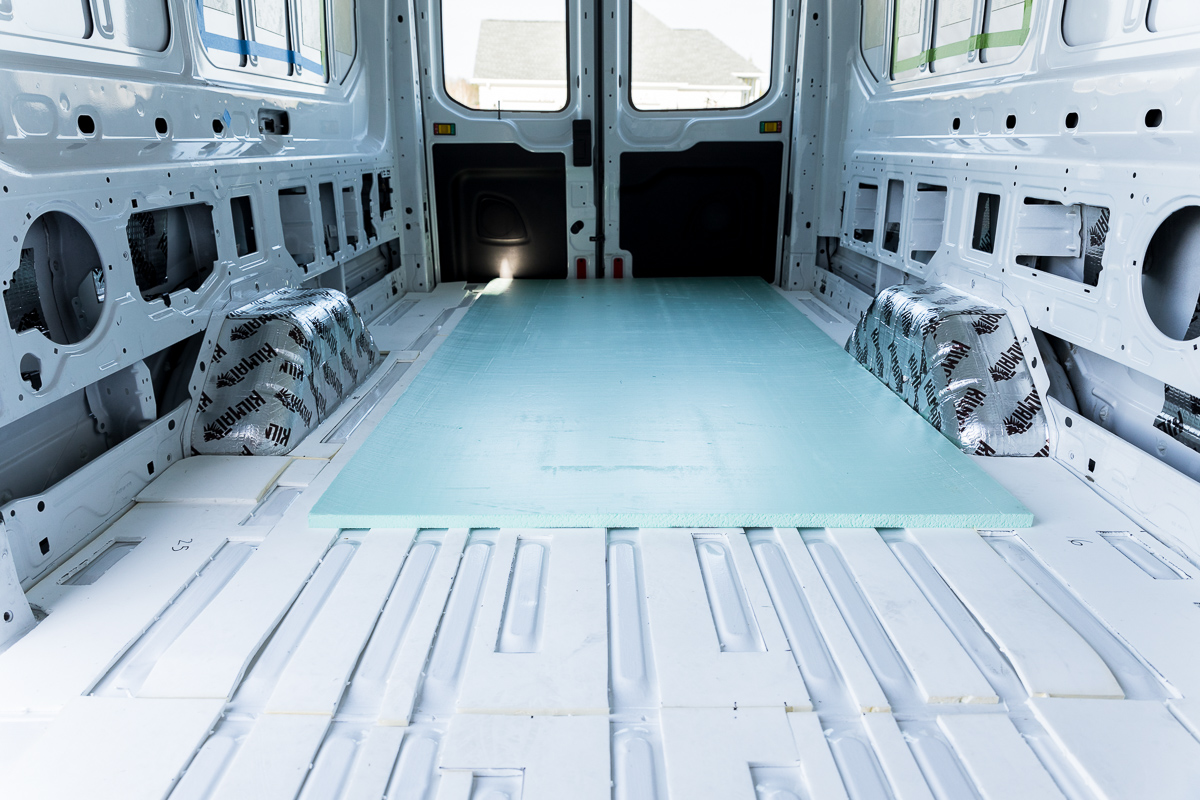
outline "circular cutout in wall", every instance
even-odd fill
[[[10,325],[16,333],[36,328],[56,344],[70,344],[83,340],[99,322],[105,298],[105,273],[93,240],[80,223],[65,213],[54,211],[39,216],[30,227],[21,246],[17,268],[11,275],[3,295]]]
[[[1165,335],[1177,341],[1191,340],[1200,336],[1200,207],[1190,206],[1174,212],[1159,226],[1148,247],[1142,266],[1142,293],[1147,312],[1158,329]]]

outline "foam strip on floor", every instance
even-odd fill
[[[1012,528],[1032,525],[1030,512],[763,281],[756,279],[643,280],[617,282],[520,281],[494,283],[469,312],[316,504],[309,518],[313,527],[903,527]]]

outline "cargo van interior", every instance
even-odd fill
[[[1200,18],[1189,0],[0,0],[0,391],[0,797],[174,800],[693,800],[1167,800],[1200,797]]]

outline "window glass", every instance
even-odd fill
[[[264,30],[281,37],[286,36],[286,13],[284,0],[255,0],[254,5],[256,29]]]
[[[641,110],[704,109],[740,108],[755,102],[770,89],[773,30],[773,0],[740,0],[736,4],[723,0],[641,0],[632,4],[630,84],[632,105]]]
[[[933,41],[933,52],[929,58],[938,72],[949,72],[963,67],[969,63],[977,46],[972,37],[975,33],[974,0],[939,0],[936,5]]]
[[[552,111],[564,108],[568,100],[566,18],[566,4],[561,0],[442,0],[443,59],[445,88],[451,98],[471,109]]]
[[[169,26],[165,0],[110,0],[96,4],[100,14],[99,27],[104,34],[105,14],[112,16],[109,22],[112,32],[113,42],[119,46],[151,51],[161,51],[166,49],[169,39]]]
[[[1170,32],[1200,26],[1200,5],[1193,0],[1151,0],[1148,12],[1147,25],[1151,32]]]
[[[924,19],[926,5],[925,0],[896,0],[894,23],[893,46],[893,76],[917,69],[924,63],[924,34],[925,30]]]
[[[324,5],[322,0],[299,0],[301,57],[309,64],[319,65],[319,69],[313,71],[323,75],[325,71],[325,24]]]
[[[347,56],[353,56],[356,48],[355,33],[354,0],[334,0],[334,48],[337,53]]]
[[[1019,48],[1028,38],[1031,22],[1031,3],[1026,0],[989,0],[984,22],[981,59],[986,62],[998,62],[1016,57],[1017,49],[1007,50],[1005,48]]]
[[[78,0],[22,0],[14,10],[11,0],[0,0],[0,20],[6,32],[28,35],[48,34],[55,38],[87,41],[90,45],[109,49],[155,51],[165,50],[169,41],[169,27],[166,0],[105,0],[91,3]]]
[[[203,0],[203,14],[201,25],[204,33],[210,35],[205,40],[205,48],[213,63],[223,66],[245,66],[247,59],[240,42],[245,39],[245,23],[243,19],[240,4],[237,0]]]
[[[250,7],[252,11],[253,28],[252,37],[254,44],[250,52],[250,61],[256,71],[262,74],[277,76],[294,76],[291,36],[289,30],[287,0],[252,0]]]
[[[14,13],[14,19],[24,22],[31,30],[69,38],[82,39],[88,38],[92,32],[92,24],[87,6],[77,0],[40,0],[21,4]]]
[[[884,74],[884,58],[887,33],[887,0],[863,0],[862,9],[861,46],[863,57],[872,75],[877,79]]]
[[[1123,19],[1127,4],[1113,0],[1066,0],[1063,14],[1062,29],[1064,39],[1069,46],[1076,46],[1099,43],[1111,40],[1121,35],[1123,28]]]
[[[332,0],[328,7],[331,15],[329,24],[332,30],[333,46],[330,60],[333,76],[339,81],[344,81],[349,73],[356,51],[356,5],[354,0]]]

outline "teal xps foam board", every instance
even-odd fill
[[[616,281],[518,281],[493,286],[478,300],[315,505],[309,524],[320,527],[920,527],[1012,528],[1032,525],[1031,513],[763,281],[756,279],[646,280]]]

